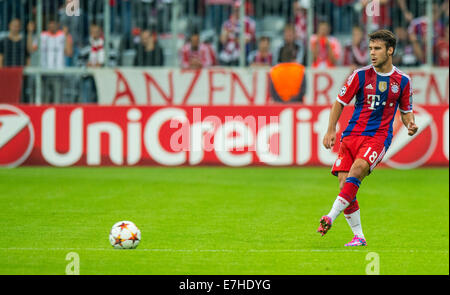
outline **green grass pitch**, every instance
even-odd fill
[[[338,192],[337,179],[331,175],[328,168],[271,168],[265,167],[245,168],[212,167],[92,168],[55,168],[27,167],[12,169],[0,169],[0,237],[0,274],[65,274],[68,252],[79,253],[81,274],[365,274],[368,253],[374,252],[379,255],[380,274],[449,274],[449,168],[416,169],[407,171],[378,168],[362,183],[358,196],[361,209],[362,223],[368,246],[348,249],[343,245],[352,239],[352,233],[343,216],[339,216],[329,233],[322,238],[316,231],[320,217],[328,212]],[[136,250],[115,250],[109,245],[108,234],[111,226],[119,220],[132,220],[142,231],[142,241]]]

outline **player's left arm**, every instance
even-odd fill
[[[405,113],[401,112],[401,118],[403,123],[408,130],[408,135],[412,136],[413,135],[418,131],[418,127],[415,123],[414,113],[413,112],[409,112]]]
[[[413,135],[417,132],[418,128],[418,127],[415,123],[415,119],[412,107],[412,92],[413,94],[411,83],[411,81],[408,77],[408,80],[402,92],[402,96],[400,98],[400,108],[401,118],[403,123],[408,130],[408,135],[412,136]]]

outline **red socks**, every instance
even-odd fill
[[[358,178],[354,177],[348,177],[339,195],[341,197],[348,201],[350,203],[349,205],[344,211],[345,214],[350,214],[358,210],[359,208],[358,202],[356,199],[356,195],[359,188],[359,186],[361,182]]]
[[[352,213],[358,210],[359,209],[359,205],[357,200],[355,198],[355,201],[351,203],[350,204],[343,212],[347,215]]]

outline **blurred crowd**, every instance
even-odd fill
[[[245,51],[245,61],[247,66],[270,66],[282,62],[307,63],[307,55],[311,54],[312,67],[359,66],[368,63],[368,52],[366,36],[367,18],[365,13],[361,13],[371,1],[367,0],[330,0],[326,1],[288,0],[279,9],[269,8],[270,1],[245,1],[244,46],[240,44],[240,0],[194,0],[184,1],[180,8],[201,20],[190,23],[185,32],[179,32],[186,42],[177,53],[181,67],[195,69],[214,65],[229,66],[239,66],[241,48]],[[132,0],[109,0],[111,32],[119,32],[118,44],[104,44],[103,27],[103,1],[80,0],[80,16],[67,16],[66,6],[71,0],[43,1],[44,27],[40,37],[40,66],[47,68],[60,68],[70,66],[102,67],[107,62],[113,65],[142,66],[167,66],[165,47],[160,45],[161,39],[170,40],[172,0],[136,0],[140,6],[132,10]],[[420,0],[379,0],[380,15],[372,18],[372,29],[381,28],[391,29],[399,39],[394,63],[400,66],[418,66],[426,62],[426,36],[428,21],[425,2]],[[0,66],[28,65],[32,54],[39,49],[36,33],[36,0],[0,0]],[[448,40],[449,0],[433,1],[433,64],[437,66],[448,66]],[[267,11],[284,19],[283,40],[274,46],[270,34],[257,33],[257,19],[263,17],[256,13],[257,4],[260,11]],[[313,35],[308,39],[308,10],[314,4]],[[105,60],[105,46],[111,46],[110,61]],[[132,60],[124,58],[124,51],[131,52]],[[201,38],[206,28],[213,35]],[[84,12],[82,8],[89,10],[89,14]],[[137,21],[132,21],[138,13]]]
[[[240,64],[241,50],[245,50],[245,64],[250,67],[269,66],[289,62],[320,68],[343,66],[359,67],[368,64],[367,29],[387,28],[393,31],[398,39],[394,60],[394,64],[401,67],[418,66],[426,63],[427,31],[429,20],[426,16],[426,0],[378,0],[380,14],[369,19],[364,12],[368,5],[374,5],[370,0],[284,0],[277,1],[259,0],[245,0],[244,29],[240,28],[241,0],[180,0],[178,10],[189,17],[182,18],[177,15],[178,24],[188,23],[173,38],[171,34],[173,27],[174,0],[109,0],[107,7],[102,0],[79,0],[79,16],[69,16],[65,8],[73,0],[43,0],[43,31],[37,37],[36,28],[37,0],[0,0],[0,67],[36,65],[50,69],[61,69],[65,67],[139,66],[166,66],[176,64],[187,70],[213,66],[236,66]],[[433,49],[433,65],[438,66],[449,66],[449,0],[432,0]],[[105,10],[109,8],[111,37],[110,44],[105,44],[104,34]],[[93,82],[86,78],[84,90],[87,97],[94,95]],[[312,29],[313,35],[308,37],[308,9],[313,9]],[[182,42],[176,52],[172,52],[174,39]],[[60,82],[55,77],[54,86]],[[108,61],[105,53],[108,48]]]

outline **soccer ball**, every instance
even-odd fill
[[[129,221],[120,221],[113,225],[109,235],[109,240],[112,246],[116,249],[132,249],[136,248],[139,244],[141,239],[141,232],[133,222]]]

